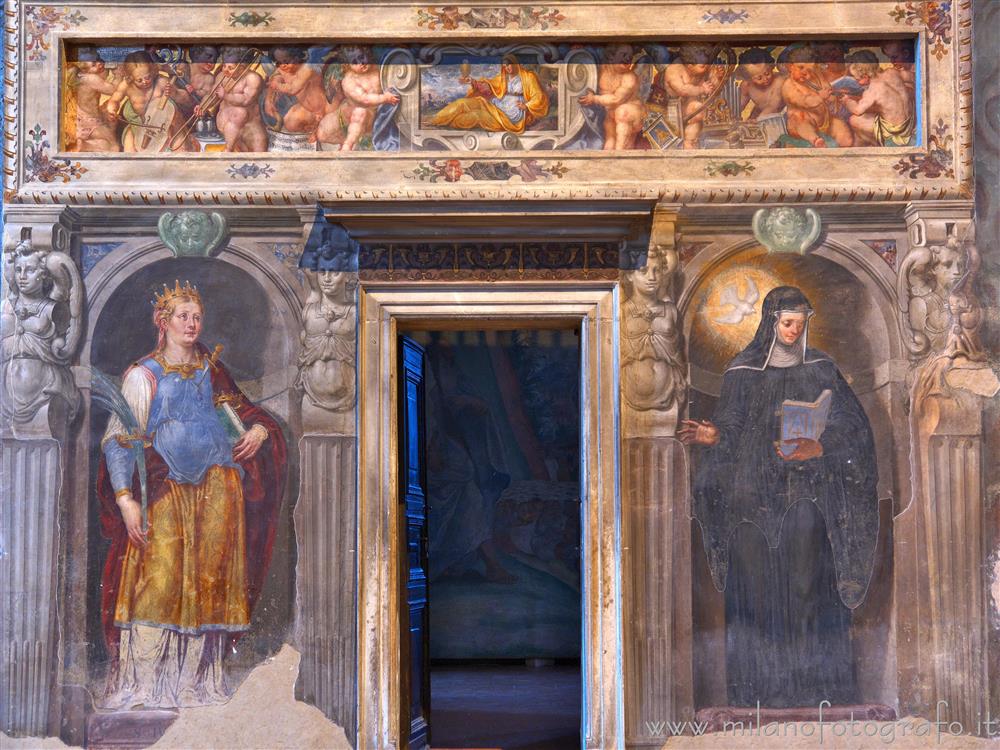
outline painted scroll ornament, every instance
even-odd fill
[[[176,257],[209,257],[218,250],[225,240],[227,232],[227,224],[225,219],[220,213],[191,210],[177,213],[165,212],[159,219],[158,230],[161,240],[169,247]]]
[[[822,223],[818,212],[813,209],[802,209],[785,206],[768,209],[759,209],[754,215],[752,222],[753,233],[756,239],[771,252],[805,254],[816,242],[822,232]]]

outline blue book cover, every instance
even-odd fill
[[[794,452],[797,444],[786,442],[799,438],[806,438],[814,440],[819,440],[825,429],[830,409],[832,392],[826,388],[814,402],[806,402],[790,400],[785,400],[782,405],[781,414],[781,434],[779,448],[783,455],[788,456]]]

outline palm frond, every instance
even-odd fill
[[[97,368],[91,367],[91,397],[97,404],[118,417],[129,432],[138,433],[138,422],[131,409],[121,392],[120,387],[116,380],[107,375]]]

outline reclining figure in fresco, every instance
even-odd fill
[[[467,95],[450,102],[434,115],[430,122],[431,126],[464,130],[480,129],[491,132],[523,133],[533,122],[547,116],[549,109],[549,98],[540,82],[537,74],[525,68],[513,54],[507,54],[502,58],[499,75],[485,79],[474,79],[464,74],[459,80],[469,86]]]

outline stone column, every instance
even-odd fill
[[[679,414],[687,395],[687,373],[677,309],[671,296],[672,278],[679,259],[674,244],[677,213],[672,207],[656,206],[648,251],[622,272],[623,295],[621,329],[623,580],[625,707],[625,737],[627,747],[662,746],[667,731],[663,722],[693,720],[692,614],[691,603],[691,547],[688,468],[684,448],[675,436]]]
[[[978,336],[984,312],[972,289],[980,264],[967,206],[962,211],[928,217],[912,205],[907,215],[910,227],[923,225],[911,239],[924,242],[910,247],[913,254],[928,246],[960,264],[961,277],[945,286],[945,331],[936,338],[928,337],[930,352],[916,358],[911,377],[910,419],[912,496],[908,507],[898,516],[895,538],[895,590],[899,675],[900,712],[961,724],[963,732],[983,733],[988,711],[990,680],[987,643],[988,590],[984,573],[989,539],[986,511],[987,498],[983,480],[984,439],[983,418],[985,402],[1000,392],[1000,381],[988,364]],[[903,262],[901,274],[911,265]]]
[[[62,482],[66,471],[69,426],[78,411],[79,397],[70,368],[81,336],[83,290],[79,272],[71,256],[76,216],[66,208],[52,207],[15,207],[7,211],[3,245],[3,269],[7,294],[0,304],[0,335],[3,339],[0,379],[0,443],[4,489],[0,503],[0,584],[3,588],[0,621],[0,730],[16,736],[59,733],[59,685],[62,672],[58,656],[60,583],[59,559],[65,535],[61,534],[66,493]]]
[[[335,228],[306,224],[302,265],[311,289],[304,306],[297,386],[302,392],[302,437],[299,444],[301,469],[299,498],[294,515],[298,556],[296,580],[298,605],[297,640],[303,653],[296,696],[316,706],[353,740],[356,732],[357,633],[356,492],[357,458],[356,419],[357,251],[351,242]]]

